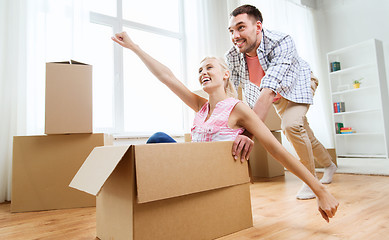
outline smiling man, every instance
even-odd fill
[[[242,86],[248,104],[256,113],[262,121],[264,121],[271,105],[273,104],[282,120],[281,127],[284,133],[295,149],[302,163],[316,177],[314,159],[325,167],[324,176],[320,181],[326,184],[331,183],[333,175],[337,168],[326,149],[315,137],[307,121],[306,114],[313,101],[313,96],[319,82],[313,75],[307,62],[298,56],[293,40],[290,36],[279,32],[267,30],[262,27],[263,19],[261,13],[256,7],[249,5],[244,5],[237,8],[230,14],[229,31],[234,46],[226,53],[226,61],[231,71],[231,80],[236,87]],[[312,199],[316,196],[307,185],[303,184],[296,196],[299,199]],[[237,138],[235,145],[241,145],[246,143]],[[240,150],[245,147],[240,146]]]

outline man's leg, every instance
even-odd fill
[[[284,111],[280,114],[281,118],[281,127],[283,132],[289,141],[293,146],[300,159],[303,164],[312,174],[312,175],[316,176],[315,171],[313,150],[312,146],[306,126],[306,119],[305,115],[308,109],[309,105],[305,104],[300,104],[289,101],[281,97],[280,101],[287,101],[284,107]],[[278,111],[279,109],[279,105],[275,105]]]
[[[332,178],[337,169],[336,165],[332,162],[331,157],[326,148],[318,141],[310,127],[306,117],[305,116],[304,123],[304,127],[307,131],[312,147],[314,159],[321,165],[324,166],[324,174],[322,178],[319,180],[324,184],[328,184],[332,182]]]
[[[321,165],[324,166],[324,174],[321,180],[320,181],[324,184],[328,184],[332,182],[333,175],[336,171],[337,169],[336,165],[332,162],[331,157],[325,147],[318,141],[314,135],[313,131],[312,131],[306,118],[305,119],[305,127],[307,130],[312,146],[314,159]],[[314,95],[319,83],[318,79],[311,72],[311,88],[313,95]]]
[[[281,97],[274,105],[276,107],[277,111],[281,118],[281,127],[285,135],[291,144],[292,144],[302,163],[314,176],[316,176],[315,169],[313,151],[311,142],[307,131],[304,127],[306,118],[305,116],[308,110],[309,105],[305,104],[299,104],[291,102]],[[315,198],[315,195],[309,187],[304,183],[299,191],[296,196],[299,199],[308,199]]]

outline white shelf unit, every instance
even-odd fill
[[[333,130],[337,157],[350,158],[388,158],[389,140],[389,101],[382,42],[376,39],[372,39],[362,43],[327,53],[327,57],[331,96],[331,104],[338,102],[345,102],[345,112],[335,113],[334,110],[332,115],[333,125]],[[336,130],[335,126],[336,122],[344,123],[344,127],[351,127],[356,133],[344,134],[336,134]],[[340,63],[341,69],[337,71],[331,72],[330,68],[330,64],[335,61]],[[360,88],[353,88],[353,80],[357,80],[362,78]]]

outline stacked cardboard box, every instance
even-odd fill
[[[95,206],[95,198],[89,195],[68,187],[69,183],[93,148],[97,146],[112,145],[113,138],[105,134],[94,134],[92,129],[92,66],[74,61],[68,62],[46,63],[46,101],[45,124],[45,135],[37,136],[14,136],[11,212],[34,211],[78,207]]]
[[[267,178],[285,175],[285,171],[283,166],[269,154],[259,141],[254,137],[254,147],[251,153],[249,158],[251,170],[251,175],[254,180],[260,178],[267,177]],[[272,105],[266,118],[264,123],[269,129],[272,133],[275,138],[281,143],[282,142],[281,135],[281,120],[278,115],[274,107]]]
[[[267,152],[264,148],[261,143],[254,138],[254,147],[250,155],[249,161],[250,165],[251,176],[253,180],[264,177],[270,178],[269,177],[284,176],[284,167]],[[264,123],[269,129],[273,134],[276,139],[281,142],[281,120],[278,115],[274,107],[270,107],[268,115]],[[239,99],[245,102],[245,98],[241,87],[239,87],[237,91]],[[204,98],[208,98],[208,94],[202,90],[197,90],[193,92]],[[185,134],[185,141],[190,141],[190,134]]]
[[[46,83],[45,116],[45,134],[89,133],[92,133],[93,129],[92,124],[92,66],[71,60],[70,62],[66,62],[46,63]]]

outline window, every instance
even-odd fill
[[[179,79],[183,81],[186,66],[183,48],[185,42],[184,35],[182,0],[170,0],[166,1],[152,0],[141,1],[121,0],[104,1],[99,0],[91,2],[90,23],[88,29],[91,37],[90,41],[88,63],[93,64],[93,78],[94,130],[98,132],[106,132],[130,135],[148,135],[156,131],[163,131],[173,134],[182,134],[185,129],[184,113],[185,109],[181,100],[151,74],[139,59],[130,50],[124,49],[111,40],[111,36],[117,32],[126,31],[132,39],[151,55],[169,67]]]

